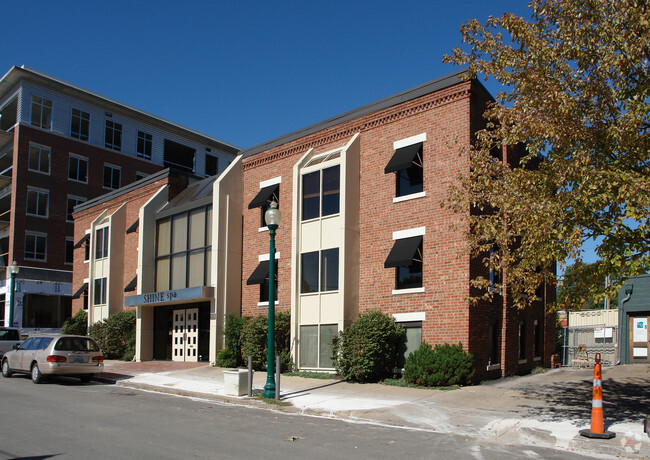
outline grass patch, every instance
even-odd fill
[[[260,392],[253,397],[256,399],[264,402],[271,405],[282,406],[291,406],[293,405],[289,402],[280,400],[279,401],[274,399],[275,398],[268,398],[264,397]]]
[[[409,388],[424,389],[434,389],[446,391],[449,390],[456,390],[462,387],[459,385],[444,386],[430,387],[412,384],[407,383],[402,379],[386,379],[381,382],[383,385],[394,386]]]
[[[536,375],[544,373],[548,370],[540,366],[537,366],[533,368],[531,372],[532,375]]]
[[[297,371],[293,372],[289,372],[281,374],[284,376],[293,376],[306,378],[319,379],[333,379],[338,377],[334,374],[327,373],[321,372]]]

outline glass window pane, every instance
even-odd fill
[[[207,251],[206,249],[205,264],[205,281],[206,285],[211,285],[212,282],[211,277],[211,258],[212,252],[208,249]]]
[[[320,213],[320,171],[316,171],[302,176],[303,177],[302,220],[306,220],[319,217]]]
[[[169,290],[169,258],[164,258],[156,261],[156,282],[155,291],[164,291]]]
[[[323,170],[323,193],[322,216],[325,216],[339,213],[340,209],[340,166],[337,165]]]
[[[319,352],[319,363],[321,368],[330,368],[334,367],[332,360],[332,339],[338,334],[338,327],[335,323],[331,325],[320,325]]]
[[[190,211],[190,223],[189,221],[190,229],[189,235],[190,237],[190,244],[189,249],[193,249],[203,247],[205,244],[205,212],[204,207],[200,209]]]
[[[172,253],[183,251],[187,250],[187,214],[181,214],[173,217],[172,222]]]
[[[191,252],[189,258],[189,276],[188,287],[200,286],[204,286],[204,274],[205,264],[204,259],[205,253],[203,249]]]
[[[170,219],[166,219],[157,222],[157,251],[156,255],[161,256],[166,255],[170,253]]]
[[[321,291],[331,291],[338,290],[339,268],[339,248],[332,248],[334,249],[323,250],[321,260]]]
[[[172,274],[171,285],[171,289],[181,289],[186,287],[186,275],[187,267],[186,263],[187,259],[187,253],[180,253],[172,256],[172,265],[171,270]]]
[[[212,207],[211,205],[207,207],[206,214],[206,246],[210,246],[211,244],[212,230]]]
[[[404,329],[404,334],[403,339],[405,343],[404,346],[404,353],[398,357],[398,362],[397,364],[398,368],[403,368],[408,357],[411,353],[419,349],[422,341],[422,327],[421,323],[407,323],[410,325],[403,325]]]
[[[299,367],[317,367],[318,349],[318,326],[313,325],[311,326],[300,326],[300,348]]]
[[[311,252],[309,253],[305,253],[301,255],[301,293],[318,292],[318,280],[319,258],[319,252]]]

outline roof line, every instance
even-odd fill
[[[244,158],[249,157],[325,129],[370,113],[396,105],[458,84],[463,82],[462,75],[467,73],[467,69],[463,68],[428,82],[387,97],[363,106],[287,134],[244,150],[240,152]],[[483,90],[488,91],[476,80],[472,80],[478,83]]]

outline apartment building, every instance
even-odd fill
[[[72,214],[75,206],[135,182],[165,168],[171,168],[196,180],[222,172],[238,151],[237,147],[26,67],[12,67],[0,80],[0,279],[7,280],[9,275],[7,268],[14,260],[19,268],[14,288],[13,325],[27,329],[57,329],[71,313],[73,292],[72,273],[74,248],[85,243],[74,239]],[[0,299],[4,305],[0,310],[0,320],[7,323],[11,306],[8,293],[9,283],[5,282],[0,288]]]

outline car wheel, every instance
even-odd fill
[[[82,383],[89,383],[91,379],[92,376],[90,375],[83,375],[78,377]]]
[[[37,363],[34,363],[31,370],[31,380],[36,384],[42,383],[43,379],[43,375],[41,373]]]
[[[8,363],[8,361],[6,358],[2,363],[2,373],[3,377],[8,378],[12,376],[13,374]]]

